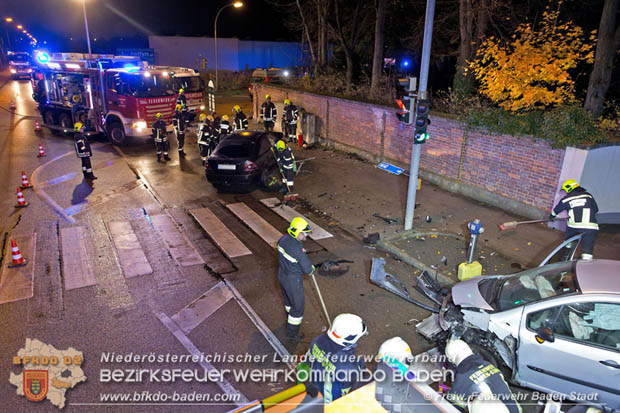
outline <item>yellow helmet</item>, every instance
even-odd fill
[[[220,118],[223,120],[224,120],[228,121],[229,119],[228,115],[224,115]]]
[[[239,105],[235,105],[234,107],[233,105],[233,110],[236,112],[240,112],[241,110],[240,106]]]
[[[175,111],[180,111],[182,109],[182,105],[181,104],[177,104],[175,107]]]
[[[266,96],[265,94],[265,99],[270,99],[271,97],[268,93]]]
[[[199,116],[199,120],[202,121],[204,121],[207,117],[208,116],[204,113],[201,113]]]
[[[179,93],[183,93],[184,91],[183,87],[182,89],[181,87],[179,90]]]
[[[276,149],[279,151],[283,151],[286,147],[286,145],[284,141],[282,140],[278,140],[276,144]]]
[[[83,124],[81,122],[78,122],[74,123],[74,130],[75,132],[79,132],[83,127]]]
[[[311,228],[309,226],[308,222],[303,218],[299,217],[295,217],[291,222],[289,227],[287,231],[293,238],[297,239],[299,233],[307,233],[311,232]]]
[[[562,185],[562,189],[567,193],[569,193],[576,188],[579,187],[579,186],[578,182],[574,179],[567,179]]]
[[[160,119],[163,115],[162,114],[158,112],[157,114],[156,112],[156,119]]]
[[[291,103],[291,102],[288,98],[284,100],[284,105],[290,105]]]
[[[214,117],[212,115],[208,115],[206,118],[211,122],[215,121],[214,120]]]

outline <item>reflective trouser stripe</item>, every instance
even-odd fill
[[[297,263],[298,261],[298,260],[291,256],[280,246],[278,246],[278,251],[288,260],[293,263]]]
[[[285,304],[285,310],[287,313],[290,312],[291,308],[291,306],[286,306]]]
[[[294,317],[289,314],[288,317],[288,323],[292,325],[299,325],[302,323],[303,317],[303,316],[298,317]]]
[[[333,401],[332,388],[332,384],[331,379],[327,378],[324,384],[324,393],[323,391],[324,400],[325,404],[331,403]]]

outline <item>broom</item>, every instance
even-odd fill
[[[517,221],[503,222],[505,223],[499,225],[499,229],[503,231],[508,230],[512,230],[516,229],[518,225],[524,224],[539,223],[557,220],[565,220],[568,218],[557,218],[551,219],[547,218],[549,219],[536,220],[524,221]]]

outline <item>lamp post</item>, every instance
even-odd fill
[[[215,90],[217,90],[218,84],[218,61],[217,38],[217,23],[220,13],[225,9],[229,7],[239,8],[245,5],[240,1],[236,1],[236,2],[226,5],[220,8],[220,9],[216,15],[214,27],[214,42],[215,64]]]
[[[8,29],[8,24],[4,26],[6,27],[5,28],[7,40],[7,56],[8,54],[8,50],[11,49],[9,32]],[[6,17],[5,20],[6,23],[10,23],[13,22],[13,18],[11,17]]]
[[[88,23],[87,17],[85,4],[86,0],[79,0],[82,2],[83,14],[84,18],[86,35],[87,43],[88,47],[89,61],[92,60],[92,56],[90,40],[89,34]]]

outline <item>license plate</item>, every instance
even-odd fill
[[[226,164],[218,164],[218,169],[223,170],[236,170],[236,165]]]

